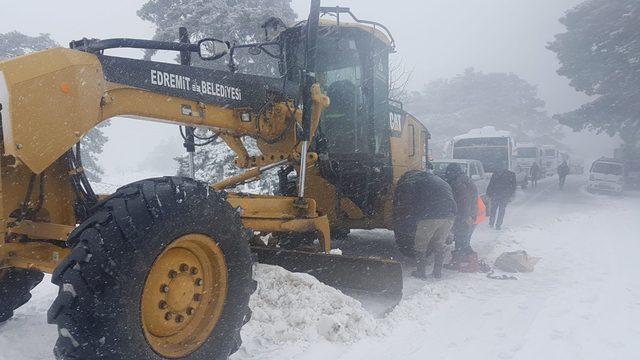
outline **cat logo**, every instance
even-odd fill
[[[390,112],[389,123],[391,132],[394,133],[401,133],[402,131],[402,118],[403,118],[402,114],[397,113],[393,112]]]

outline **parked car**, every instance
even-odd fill
[[[624,165],[621,161],[611,158],[605,158],[603,157],[593,162],[590,171],[590,175],[587,190],[590,192],[600,192],[615,193],[619,194],[623,191],[625,184],[625,170]]]
[[[488,184],[490,179],[488,174],[485,171],[483,165],[479,160],[457,159],[441,159],[432,161],[433,169],[434,173],[439,176],[444,178],[446,169],[450,163],[458,163],[475,184],[478,189],[478,194],[481,196],[485,195]]]

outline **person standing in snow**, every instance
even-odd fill
[[[507,205],[515,195],[516,188],[517,186],[515,173],[505,168],[504,168],[493,173],[486,192],[487,197],[490,199],[490,227],[500,230],[503,223]]]
[[[530,175],[532,184],[532,188],[536,188],[537,187],[537,183],[540,176],[540,167],[537,162],[534,162],[530,170]]]
[[[565,184],[566,178],[570,172],[570,169],[566,161],[563,161],[561,165],[558,166],[557,171],[559,178],[559,190],[563,190]]]
[[[470,244],[471,237],[475,228],[475,224],[478,212],[478,190],[474,183],[458,163],[450,163],[447,167],[445,174],[445,179],[452,189],[453,195],[456,202],[457,211],[453,227],[453,231],[455,246],[452,256],[452,263],[466,262],[466,259],[475,254]]]
[[[426,268],[427,250],[433,251],[434,257],[433,277],[441,278],[447,239],[453,224],[457,209],[451,187],[446,182],[436,175],[428,172],[419,172],[413,177],[415,193],[415,208],[417,219],[415,238],[415,246],[417,269],[411,275],[422,279],[426,279]]]

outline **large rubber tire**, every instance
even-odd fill
[[[141,298],[147,275],[155,260],[172,241],[186,234],[202,234],[214,239],[224,256],[227,268],[227,293],[219,320],[204,343],[182,359],[226,359],[241,346],[240,329],[250,318],[249,298],[256,286],[252,278],[252,264],[247,231],[243,228],[239,214],[227,202],[225,193],[212,191],[207,185],[189,179],[167,177],[140,181],[121,188],[112,196],[98,204],[93,214],[70,235],[69,243],[75,247],[53,274],[52,281],[60,287],[58,296],[49,310],[48,321],[58,326],[59,336],[54,352],[57,359],[167,359],[154,351],[145,337],[141,317]]]
[[[0,323],[7,321],[13,316],[14,310],[23,305],[31,299],[31,290],[41,282],[43,278],[43,273],[39,271],[13,268],[0,270]]]

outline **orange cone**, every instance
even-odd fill
[[[479,195],[478,200],[478,213],[476,219],[475,224],[478,225],[487,220],[486,207],[481,197]]]

